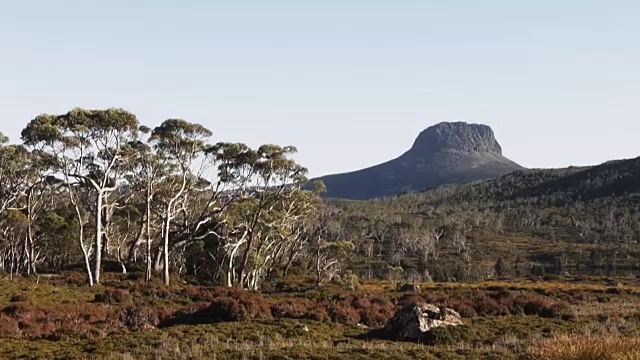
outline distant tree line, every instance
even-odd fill
[[[588,274],[610,276],[640,272],[640,158],[611,162],[596,167],[520,171],[492,180],[466,184],[445,186],[423,192],[366,201],[333,201],[329,203],[347,238],[353,239],[358,257],[352,265],[357,266],[361,275],[375,277],[403,277],[407,280],[469,281],[500,277],[542,276],[553,274]]]

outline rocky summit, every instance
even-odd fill
[[[420,133],[410,149],[397,158],[375,166],[347,173],[324,176],[314,180],[322,180],[328,188],[325,197],[349,199],[368,199],[395,195],[406,192],[422,190],[448,184],[462,183],[493,178],[524,168],[503,156],[501,147],[497,141],[493,131],[489,126],[462,122],[443,122],[428,128]]]

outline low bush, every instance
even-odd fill
[[[14,319],[19,327],[19,333],[30,338],[43,338],[58,339],[63,336],[72,336],[82,338],[90,338],[124,330],[123,325],[113,315],[113,310],[104,307],[81,304],[52,305],[44,306],[23,302],[15,302],[2,309],[0,316],[3,320],[0,327],[4,327],[4,332],[14,329]]]
[[[326,303],[295,300],[287,299],[287,300],[271,304],[270,306],[272,315],[277,318],[303,319],[323,322],[329,320],[329,315]]]
[[[135,330],[152,329],[159,325],[160,321],[160,317],[157,310],[145,307],[139,307],[129,306],[122,310],[119,316],[119,320],[124,326],[130,330]]]
[[[448,327],[443,327],[435,328],[429,331],[424,334],[421,340],[422,343],[433,346],[440,345],[455,345],[464,342],[469,341],[470,337],[468,328],[464,326],[450,326]]]
[[[29,295],[25,293],[20,293],[22,294],[15,294],[11,296],[10,301],[11,302],[27,302],[31,300],[30,296]]]
[[[349,325],[354,325],[360,322],[360,316],[359,311],[355,309],[347,303],[342,302],[329,305],[328,310],[329,315],[332,321],[342,324]]]
[[[212,323],[221,322],[244,321],[260,319],[272,319],[271,308],[268,302],[258,293],[235,288],[220,287],[200,288],[191,287],[184,290],[186,294],[197,304],[190,309],[186,309],[175,313],[172,318],[165,322],[167,326],[186,323]]]
[[[94,298],[94,302],[98,303],[111,304],[118,304],[131,301],[132,297],[128,290],[123,289],[119,289],[107,288],[103,293],[95,294]]]
[[[21,332],[18,321],[14,318],[3,314],[4,315],[0,315],[0,337],[11,337],[20,336]]]

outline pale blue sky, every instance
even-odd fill
[[[0,130],[16,141],[23,126],[38,113],[62,113],[76,106],[91,108],[122,107],[134,112],[144,124],[155,125],[172,116],[207,125],[216,135],[214,141],[242,141],[254,146],[264,143],[291,144],[299,147],[298,159],[314,176],[358,169],[393,158],[408,149],[420,130],[441,121],[464,121],[491,125],[507,156],[527,167],[551,167],[600,163],[609,159],[639,156],[640,123],[640,2],[629,0],[557,0],[343,1],[67,0],[0,0]]]

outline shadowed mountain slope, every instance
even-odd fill
[[[524,168],[503,156],[501,147],[497,141],[491,128],[485,125],[471,124],[460,122],[443,122],[428,128],[421,132],[410,149],[397,158],[375,166],[352,172],[325,176],[314,180],[322,180],[328,188],[325,197],[351,199],[366,199],[393,195],[410,191],[417,191],[442,185],[468,182],[498,177]]]

